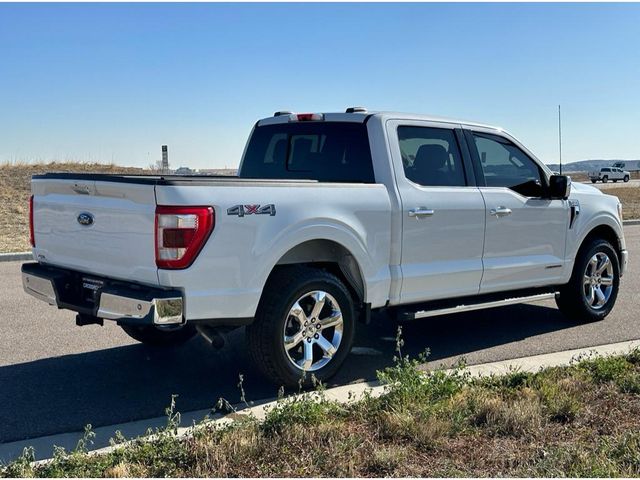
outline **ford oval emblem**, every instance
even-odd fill
[[[94,220],[94,218],[92,214],[85,212],[83,212],[78,215],[77,219],[78,223],[84,226],[89,226],[93,224]]]

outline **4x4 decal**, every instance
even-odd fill
[[[250,215],[254,214],[259,215],[265,215],[276,216],[276,208],[274,204],[261,205],[257,204],[252,204],[248,205],[236,205],[231,207],[227,209],[227,215],[235,215],[239,217],[243,217],[246,215]]]

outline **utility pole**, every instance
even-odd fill
[[[559,172],[561,176],[562,174],[562,136],[561,127],[561,107],[562,106],[558,105],[558,121],[559,143]]]
[[[167,174],[169,169],[168,154],[168,150],[167,145],[162,145],[162,169],[161,169],[163,174]]]

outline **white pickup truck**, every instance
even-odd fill
[[[588,173],[589,178],[593,184],[598,181],[602,181],[603,183],[607,183],[609,181],[617,182],[619,180],[626,182],[630,181],[630,172],[624,170],[620,168],[614,167],[604,167],[597,171],[592,171]]]
[[[346,113],[300,114],[281,112],[257,122],[248,141],[237,177],[50,174],[33,176],[30,221],[35,262],[22,265],[24,291],[50,304],[77,312],[77,325],[116,321],[133,338],[151,345],[181,344],[198,332],[218,346],[223,332],[245,325],[248,350],[257,367],[277,384],[292,385],[313,375],[323,381],[335,373],[350,352],[357,321],[367,324],[372,309],[387,308],[398,320],[411,320],[451,313],[554,298],[562,311],[579,321],[601,320],[612,310],[627,261],[620,201],[592,187],[570,182],[570,177],[555,175],[517,140],[500,128],[427,116],[373,112],[351,107]]]

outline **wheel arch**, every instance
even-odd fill
[[[619,260],[620,260],[622,253],[622,247],[620,244],[620,237],[617,231],[610,225],[603,223],[593,227],[584,235],[576,252],[576,257],[593,239],[603,239],[609,242],[615,250]]]
[[[362,304],[366,297],[366,285],[361,267],[358,261],[348,248],[336,241],[327,239],[316,239],[305,241],[291,248],[280,257],[269,274],[269,278],[276,269],[294,265],[305,265],[326,270],[340,278],[354,296],[356,303]]]

